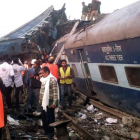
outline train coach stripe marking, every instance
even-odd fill
[[[127,76],[126,75],[125,68],[126,66],[133,67],[140,67],[140,65],[136,64],[118,64],[106,63],[108,64],[102,63],[88,63],[89,70],[91,75],[92,80],[97,82],[104,83],[111,85],[122,87],[136,90],[140,91],[140,88],[135,87],[131,87],[128,82]],[[118,84],[111,83],[103,81],[101,77],[101,75],[99,69],[99,65],[109,66],[113,66],[115,69],[118,80]],[[77,62],[68,62],[71,64],[69,65],[74,64],[75,64],[78,72],[78,76],[76,76],[76,77],[84,79],[84,78],[81,68],[81,63]]]

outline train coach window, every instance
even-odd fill
[[[135,87],[139,87],[140,89],[140,67],[125,67],[125,69],[128,81],[130,85],[130,86]]]
[[[74,75],[77,76],[78,76],[78,74],[77,69],[75,64],[72,64],[72,68],[74,72]]]
[[[101,74],[102,80],[108,82],[112,83],[116,83],[117,85],[118,81],[117,77],[116,72],[113,66],[99,66],[99,69]]]

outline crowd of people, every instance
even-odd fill
[[[19,99],[21,94],[23,93],[27,95],[29,98],[25,101],[27,101],[26,105],[27,111],[34,114],[35,115],[41,115],[42,117],[43,126],[45,133],[49,136],[47,137],[52,138],[54,135],[54,127],[50,128],[49,125],[50,123],[54,123],[55,119],[55,112],[58,112],[61,103],[62,110],[66,108],[66,102],[65,91],[67,91],[68,95],[68,108],[71,108],[72,104],[72,94],[71,85],[73,81],[74,75],[72,68],[68,65],[66,60],[62,60],[60,61],[60,65],[57,65],[53,64],[53,63],[55,59],[53,56],[46,56],[45,61],[41,59],[37,60],[32,58],[31,62],[25,61],[24,60],[24,65],[19,58],[14,58],[12,61],[6,54],[3,58],[3,62],[0,66],[0,140],[1,138],[2,132],[2,128],[3,128],[6,122],[6,113],[7,109],[11,109],[15,108],[17,112],[20,112],[20,104],[19,106],[20,101]],[[13,93],[15,98],[15,107],[11,101],[11,93]]]
[[[93,19],[93,17],[96,21],[98,14],[101,14],[100,8],[101,2],[97,0],[92,0],[92,2],[88,4],[88,6],[84,3],[86,2],[82,2],[82,7],[83,5],[82,11],[82,15],[81,19],[82,21],[86,21],[86,17],[87,19],[87,21],[92,21]]]

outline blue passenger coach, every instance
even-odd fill
[[[67,55],[69,62],[71,66],[74,70],[75,76],[74,81],[79,91],[88,96],[92,96],[92,91],[96,92],[100,101],[108,105],[133,115],[134,116],[140,117],[140,1],[118,10],[107,16],[99,22],[79,31],[77,31],[72,35],[68,39],[65,43],[65,51]]]

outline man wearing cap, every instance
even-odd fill
[[[88,8],[85,4],[85,2],[82,2],[82,7],[83,5],[82,12],[82,18],[81,16],[82,21],[85,21],[88,13]]]
[[[30,110],[33,104],[34,100],[33,87],[31,85],[31,80],[30,75],[33,75],[35,71],[35,69],[36,68],[33,67],[29,68],[27,75],[27,78],[26,85],[29,86],[29,108]],[[31,61],[31,65],[35,64],[33,63],[36,62],[36,59],[34,59]]]

